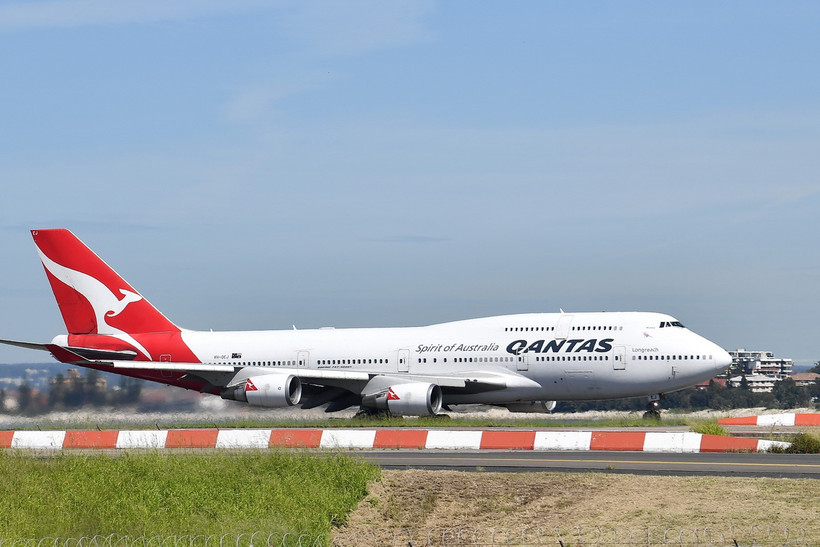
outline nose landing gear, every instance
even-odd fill
[[[661,407],[660,402],[664,396],[661,394],[655,394],[649,396],[649,400],[646,407],[647,409],[643,416],[644,420],[659,421],[661,420]]]

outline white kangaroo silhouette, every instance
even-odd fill
[[[124,296],[121,300],[104,284],[88,274],[65,267],[53,261],[41,251],[38,246],[37,250],[45,267],[54,277],[75,290],[87,299],[93,309],[98,333],[112,336],[130,344],[145,354],[149,360],[153,360],[148,351],[128,333],[108,324],[105,318],[118,316],[130,303],[142,300],[142,296],[132,291],[124,289],[118,291]]]

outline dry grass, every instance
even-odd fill
[[[717,534],[719,540],[737,538],[741,544],[765,544],[765,536],[801,538],[811,544],[820,543],[820,495],[816,481],[793,479],[701,477],[665,477],[610,474],[527,473],[513,474],[409,470],[405,471],[383,471],[382,481],[371,485],[369,494],[351,515],[346,526],[336,531],[335,543],[345,545],[378,544],[397,534],[415,542],[449,538],[445,543],[461,543],[454,538],[459,534],[464,544],[491,541],[490,534],[508,534],[503,541],[511,543],[555,544],[559,533],[570,543],[578,543],[577,533],[581,530],[588,543],[595,538],[589,535],[615,534],[619,542],[631,536],[644,538],[638,543],[647,544],[647,534],[653,534],[653,543],[664,543],[664,533],[676,543],[696,535]]]

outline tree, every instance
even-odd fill
[[[101,386],[101,375],[99,371],[92,369],[86,373],[85,380],[86,403],[96,406],[103,406],[106,402],[106,391]]]
[[[86,400],[86,395],[85,384],[74,370],[74,375],[69,374],[68,384],[68,388],[65,393],[64,400],[65,407],[76,408],[83,406]]]
[[[25,379],[18,389],[18,404],[19,412],[24,413],[28,411],[32,404],[32,390],[29,384],[27,379]]]
[[[772,394],[777,401],[780,408],[796,408],[808,406],[812,400],[808,389],[797,386],[792,378],[785,378],[775,384]]]
[[[61,407],[65,405],[66,391],[66,384],[65,377],[62,373],[58,373],[50,383],[50,388],[48,396],[48,403],[49,409],[53,409],[57,407]]]
[[[120,380],[119,385],[120,389],[119,400],[118,402],[124,404],[135,403],[139,400],[143,383],[143,381],[139,379],[126,376],[120,376]]]

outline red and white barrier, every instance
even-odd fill
[[[719,425],[741,425],[764,426],[820,426],[820,414],[815,414],[784,413],[776,414],[718,419]]]
[[[742,451],[766,451],[773,447],[787,447],[789,443],[755,439],[709,435],[687,432],[571,431],[370,429],[177,429],[171,430],[91,431],[76,430],[60,431],[0,431],[0,448],[47,450],[72,449],[162,449],[171,448],[264,449],[274,447],[340,449],[435,449],[448,450],[467,449],[559,451],[579,450],[664,452],[679,453]]]

